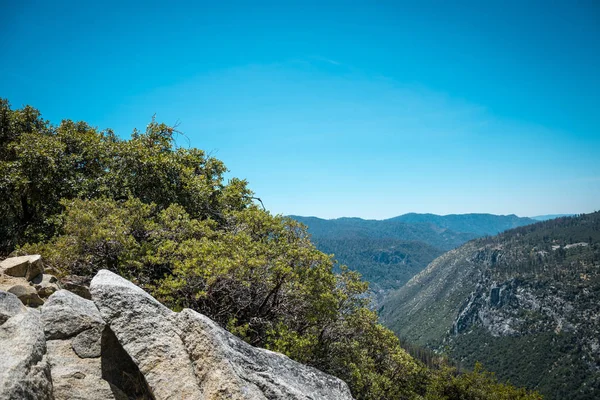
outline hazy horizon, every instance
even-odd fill
[[[476,214],[484,214],[502,216],[506,216],[515,215],[521,218],[529,218],[533,219],[541,217],[568,216],[566,215],[573,216],[581,213],[555,213],[551,214],[531,215],[518,215],[513,213],[507,214],[481,213],[477,212],[457,213],[443,214],[439,214],[427,212],[420,213],[412,212],[407,212],[387,217],[379,218],[365,218],[357,216],[350,216],[334,217],[330,218],[326,217],[322,217],[314,215],[307,215],[287,214],[287,216],[310,218],[317,218],[327,220],[332,220],[344,218],[357,218],[365,220],[383,220],[390,219],[408,214],[429,214],[441,216],[461,215]],[[595,210],[591,212],[599,211]]]
[[[144,2],[54,3],[24,1],[5,5],[0,19],[1,49],[5,61],[0,66],[0,97],[7,97],[14,108],[27,104],[37,107],[45,118],[57,124],[63,118],[85,121],[102,129],[111,128],[124,138],[135,128],[143,129],[154,113],[159,121],[177,126],[185,134],[178,137],[178,145],[198,147],[224,161],[232,176],[244,178],[273,214],[385,219],[411,212],[445,214],[484,213],[525,216],[589,213],[597,210],[600,195],[600,8],[596,2],[470,2],[461,3],[361,2],[212,3],[198,2],[178,6]]]

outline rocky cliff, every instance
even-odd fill
[[[383,321],[398,334],[410,341],[447,353],[461,365],[472,367],[476,361],[481,361],[485,368],[495,372],[499,378],[538,390],[549,399],[597,399],[600,387],[600,212],[572,218],[562,218],[512,230],[497,236],[473,241],[436,259],[389,299],[382,312]]]
[[[7,291],[0,290],[0,399],[260,399],[353,399],[346,384],[338,379],[296,362],[283,355],[251,346],[227,332],[205,316],[188,309],[175,313],[159,303],[147,293],[130,282],[106,270],[101,270],[90,283],[91,301],[65,289],[56,290],[45,301],[32,303],[39,308],[26,307],[27,300]],[[32,265],[25,263],[25,271]]]

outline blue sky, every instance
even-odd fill
[[[484,212],[529,216],[541,214],[590,212],[600,208],[600,2],[592,1],[417,2],[298,2],[70,2],[3,2],[0,18],[0,96],[8,98],[15,108],[30,103],[55,123],[64,118],[83,120],[102,129],[110,127],[126,138],[134,127],[143,128],[155,112],[159,121],[175,124],[185,133],[178,141],[181,146],[200,147],[226,162],[231,176],[244,177],[272,213],[341,217],[385,218],[409,212],[455,213]]]

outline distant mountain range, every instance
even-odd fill
[[[487,235],[493,235],[508,229],[535,223],[534,219],[518,217],[514,215],[470,214],[440,216],[433,214],[418,214],[412,213],[384,220],[366,220],[359,218],[342,218],[329,220],[313,217],[290,216],[294,219],[306,225],[313,241],[321,251],[334,255],[340,263],[360,272],[366,280],[370,282],[372,289],[380,299],[389,291],[400,287],[442,253],[455,248],[470,240]]]
[[[558,218],[565,217],[575,216],[577,214],[550,214],[546,215],[542,215],[531,217],[533,219],[537,221],[544,221]]]
[[[481,361],[486,369],[495,372],[500,379],[509,380],[513,384],[539,390],[548,399],[597,399],[600,392],[600,212],[574,217],[563,217],[510,230],[496,236],[473,240],[438,257],[400,289],[388,296],[380,310],[382,321],[404,339],[445,353],[464,366],[471,368],[476,361]]]

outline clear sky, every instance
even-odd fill
[[[0,0],[0,96],[8,98],[14,107],[32,104],[54,123],[64,118],[83,120],[102,129],[110,127],[126,138],[134,127],[143,128],[155,112],[158,120],[175,125],[186,134],[178,140],[179,145],[200,147],[224,161],[234,176],[248,179],[250,186],[273,213],[338,217],[386,218],[409,212],[454,213],[485,212],[526,216],[555,213],[582,213],[600,209],[600,3],[596,1],[418,1],[309,1],[113,2]]]

